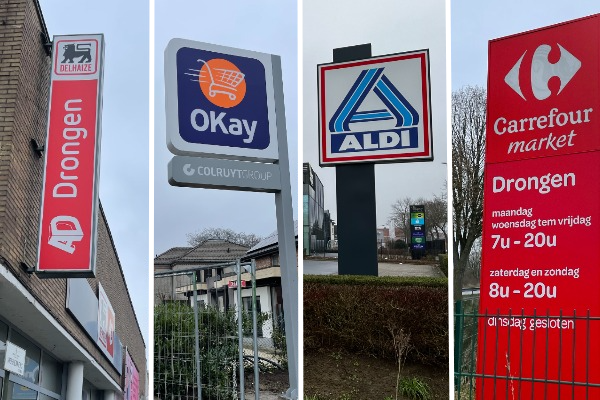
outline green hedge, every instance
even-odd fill
[[[154,392],[157,397],[166,398],[174,395],[180,399],[196,398],[197,393],[195,359],[194,313],[192,307],[180,302],[156,305],[154,309]],[[238,340],[225,340],[224,338],[237,336],[237,322],[233,311],[221,312],[213,308],[199,309],[199,336],[201,371],[201,382],[211,382],[209,386],[203,387],[203,398],[208,400],[230,398],[234,395],[231,381],[238,358]]]
[[[340,349],[384,358],[395,359],[393,333],[401,329],[411,334],[410,343],[414,349],[409,353],[409,359],[431,365],[448,365],[448,293],[447,278],[340,276],[316,276],[304,275],[304,347],[306,351],[328,351],[332,349]]]
[[[392,277],[390,276],[384,277],[349,275],[303,275],[304,285],[309,284],[346,285],[366,285],[373,286],[396,287],[416,286],[429,287],[447,288],[447,278],[423,277]]]

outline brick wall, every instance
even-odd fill
[[[33,267],[36,262],[39,219],[44,160],[37,155],[30,143],[32,138],[41,144],[45,143],[51,57],[47,54],[43,44],[46,33],[34,0],[0,0],[0,260],[67,331],[76,339],[117,382],[121,382],[121,378],[101,352],[78,324],[65,310],[66,292],[66,279],[40,279],[34,274],[27,273],[20,263]],[[140,373],[140,390],[144,392],[146,375],[145,347],[106,220],[102,211],[99,216],[98,235],[97,278],[87,280],[96,294],[99,280],[110,299],[116,315],[116,330],[124,345],[128,347],[134,362]]]
[[[98,234],[97,279],[88,279],[96,293],[99,280],[110,301],[115,313],[116,324],[115,329],[121,339],[123,345],[127,347],[140,375],[140,392],[145,392],[146,370],[145,345],[143,341],[138,321],[131,304],[131,300],[110,232],[103,210],[99,216]]]
[[[272,259],[273,256],[270,253],[269,255],[263,256],[255,260],[257,269],[261,269],[268,268],[273,266]]]

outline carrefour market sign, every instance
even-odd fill
[[[165,52],[167,143],[169,150],[176,155],[183,155],[270,162],[278,160],[278,154],[272,63],[273,55],[180,39],[174,39],[169,42]]]
[[[598,80],[600,61],[600,14],[490,41],[489,60],[481,282],[480,313],[488,316],[478,321],[478,351],[476,399],[511,398],[538,400],[566,398],[579,399],[599,399],[600,391],[598,385],[588,387],[580,382],[600,383],[600,326],[594,320],[600,314],[600,253],[597,246],[600,235],[600,186],[597,179],[600,174],[600,94]]]

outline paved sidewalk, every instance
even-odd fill
[[[399,262],[395,263],[380,263],[378,265],[378,272],[379,276],[411,276],[434,277],[445,277],[436,265],[424,265],[404,263]],[[303,260],[303,274],[322,275],[338,275],[338,270],[337,259],[333,260],[322,261],[312,260]]]

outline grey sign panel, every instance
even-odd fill
[[[69,278],[67,281],[67,289],[66,308],[69,312],[85,330],[94,343],[98,344],[98,299],[87,280],[82,278],[77,279]],[[122,375],[122,363],[123,353],[122,344],[119,336],[115,331],[114,338],[114,356],[112,356],[104,349],[100,346],[98,346],[116,369]]]
[[[91,337],[94,342],[97,342],[98,336],[97,318],[98,312],[98,300],[90,285],[86,279],[73,279],[71,278],[67,280],[67,291],[66,308],[85,330],[87,334]]]
[[[206,188],[217,189],[276,193],[281,190],[281,182],[279,165],[240,161],[182,156],[176,156],[168,163],[168,175],[169,183],[173,186]]]

